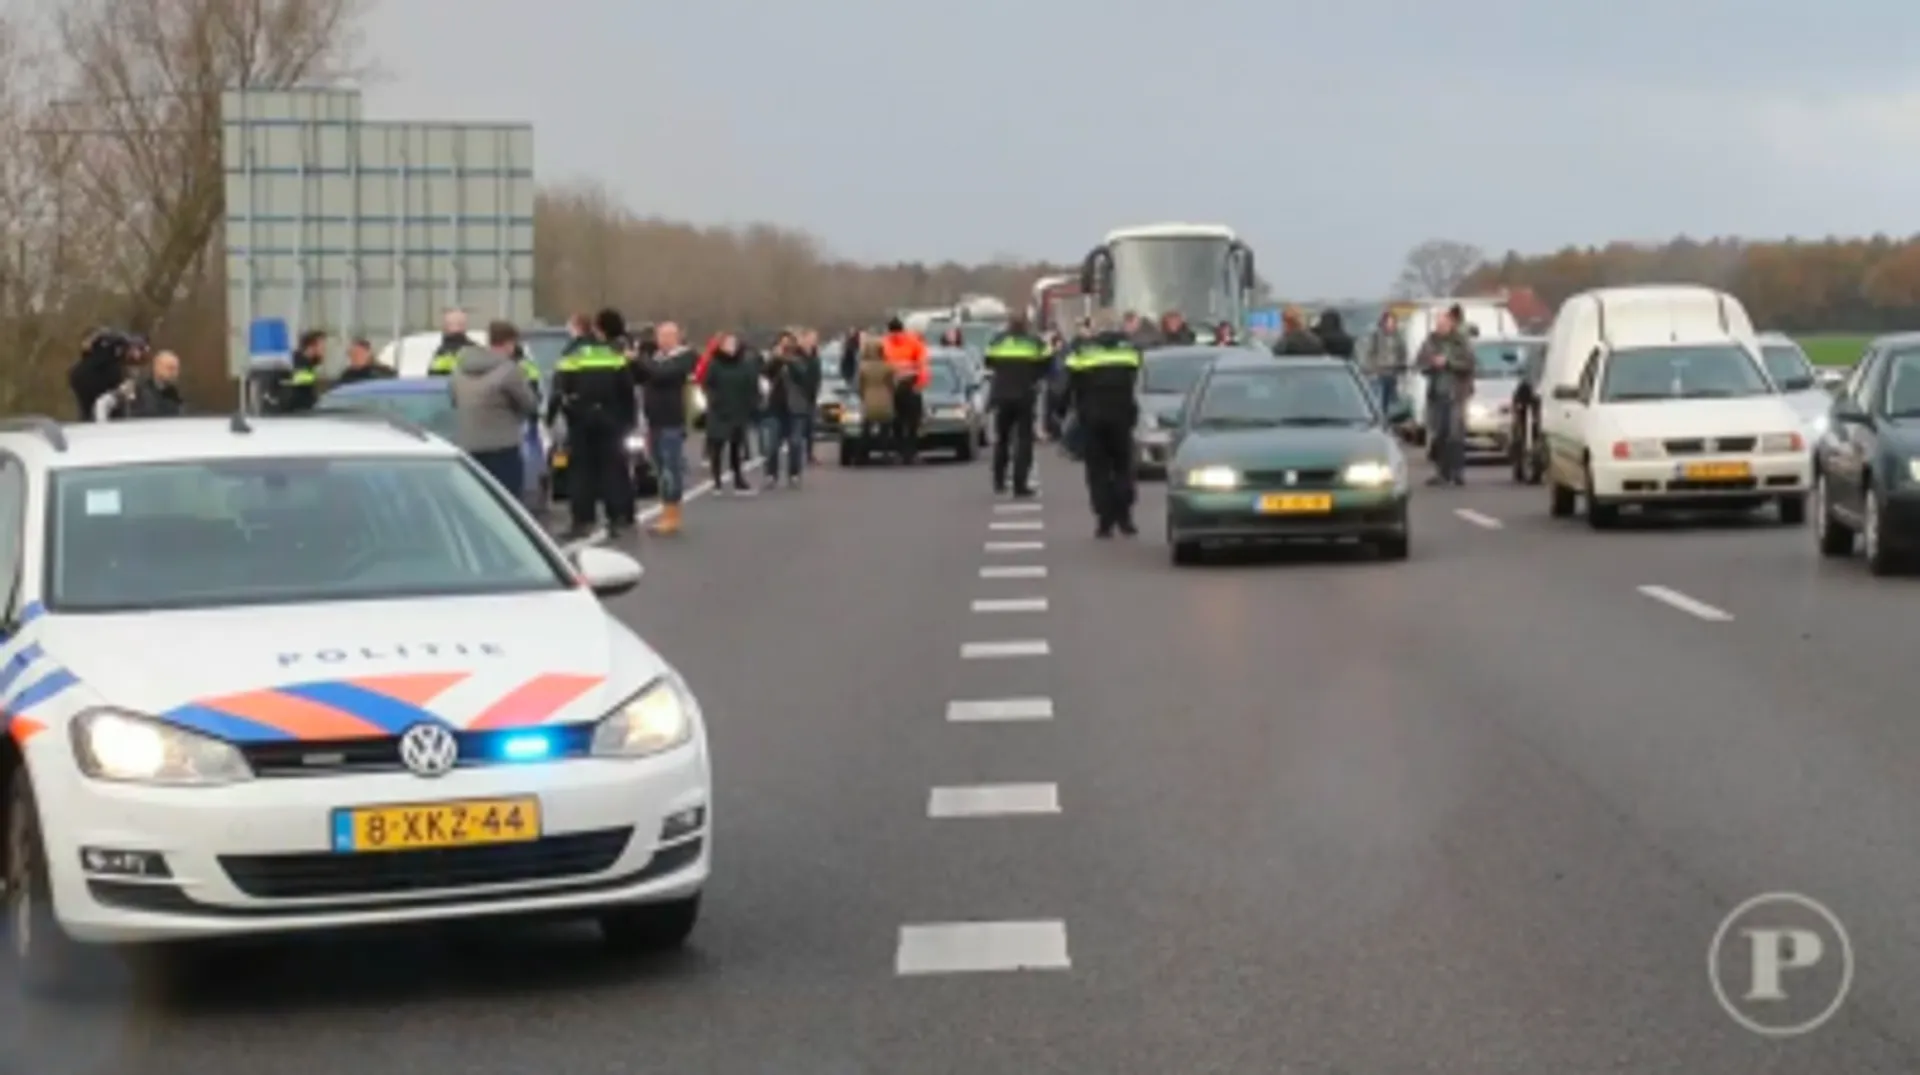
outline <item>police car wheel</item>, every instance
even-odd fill
[[[674,950],[683,946],[697,923],[700,907],[700,897],[697,893],[691,897],[659,903],[628,906],[601,913],[599,921],[604,941],[611,950],[625,954],[641,954]]]
[[[93,957],[99,955],[68,938],[54,912],[45,851],[29,774],[23,764],[15,768],[8,792],[5,841],[5,922],[0,931],[4,933],[7,956],[14,966],[22,989],[29,994],[50,996],[70,994],[85,988],[98,964]]]

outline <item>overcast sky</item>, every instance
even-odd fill
[[[377,0],[368,44],[387,70],[369,90],[368,118],[532,121],[542,181],[588,176],[608,183],[641,211],[713,223],[764,220],[810,229],[838,253],[864,258],[982,259],[1001,253],[1074,261],[1110,227],[1177,219],[1230,224],[1255,246],[1262,272],[1289,294],[1376,294],[1389,286],[1408,247],[1430,236],[1465,239],[1496,253],[1634,237],[1920,232],[1920,3],[1866,0],[1789,4],[1750,0],[1616,0],[1604,5],[1542,0],[974,0],[958,3],[923,0]]]

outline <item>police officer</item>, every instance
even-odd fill
[[[1134,500],[1134,431],[1138,418],[1135,390],[1142,363],[1141,350],[1127,332],[1105,323],[1089,338],[1077,342],[1064,360],[1068,380],[1063,405],[1072,407],[1079,428],[1086,480],[1099,538],[1110,538],[1116,528],[1126,537],[1138,534],[1132,515]]]
[[[1009,452],[1012,456],[1014,497],[1024,499],[1034,496],[1030,481],[1033,462],[1036,412],[1036,399],[1049,373],[1051,354],[1045,342],[1030,331],[1026,317],[1017,314],[1010,318],[1006,329],[992,337],[984,351],[984,363],[992,375],[990,402],[994,417],[994,440],[992,462],[993,487],[996,493],[1006,493]]]
[[[461,354],[474,343],[468,335],[466,313],[459,309],[449,309],[443,313],[443,328],[442,339],[429,364],[428,370],[429,376],[451,376],[457,368]]]
[[[327,334],[320,330],[309,330],[301,335],[289,369],[277,394],[280,412],[290,414],[302,413],[313,410],[317,403],[319,391],[319,373],[324,361]]]
[[[619,348],[624,347],[625,322],[618,310],[601,310],[590,328],[582,314],[569,323],[575,335],[556,367],[548,410],[549,422],[557,412],[566,418],[569,457],[571,526],[567,540],[582,540],[593,528],[597,507],[604,506],[610,536],[619,536],[630,530],[635,521],[634,492],[625,455],[625,439],[636,424],[636,383],[627,357]]]

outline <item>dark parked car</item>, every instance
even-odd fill
[[[1814,456],[1815,484],[1812,505],[1816,540],[1821,554],[1835,558],[1851,557],[1857,546],[1862,548],[1870,571],[1880,576],[1910,570],[1920,558],[1920,332],[1876,339],[1832,403],[1828,432],[1816,445]]]

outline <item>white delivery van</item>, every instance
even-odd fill
[[[1714,289],[1689,284],[1597,289],[1572,296],[1561,306],[1550,333],[1542,380],[1541,430],[1548,448],[1546,482],[1553,516],[1569,516],[1583,499],[1590,526],[1612,526],[1622,509],[1667,507],[1748,509],[1772,502],[1787,525],[1803,523],[1811,476],[1811,450],[1802,422],[1766,372],[1753,324],[1738,299]]]
[[[1465,322],[1464,330],[1476,337],[1509,339],[1522,336],[1518,323],[1504,302],[1494,299],[1448,299],[1432,301],[1408,313],[1401,323],[1400,330],[1409,360],[1416,362],[1421,347],[1433,331],[1438,315],[1455,305],[1460,306]],[[1401,386],[1401,398],[1407,400],[1411,409],[1410,429],[1418,437],[1424,440],[1427,375],[1415,365]]]

